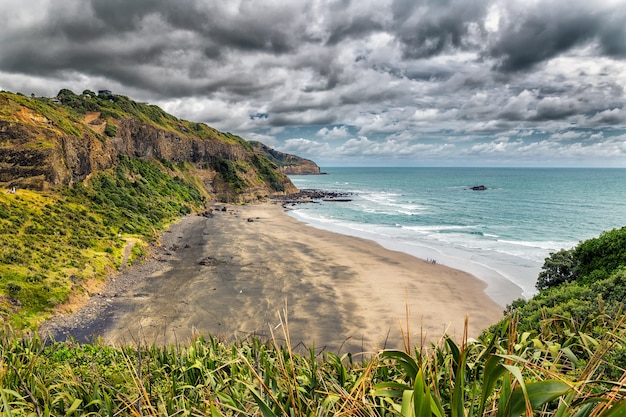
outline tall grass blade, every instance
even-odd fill
[[[249,391],[252,396],[254,397],[255,401],[259,407],[264,417],[279,417],[272,410],[264,401],[252,386],[248,386]]]
[[[488,398],[492,395],[495,386],[497,382],[506,371],[506,368],[501,365],[501,357],[494,355],[490,355],[485,362],[485,365],[483,371],[483,382],[480,402],[477,416],[483,416],[484,411],[487,403]]]
[[[465,381],[465,372],[467,349],[459,350],[458,347],[448,338],[448,345],[455,348],[454,350],[456,357],[455,359],[456,363],[456,373],[453,391],[451,401],[451,417],[464,417],[464,403]]]
[[[70,408],[67,411],[65,415],[66,415],[66,417],[71,415],[76,411],[77,411],[82,402],[83,401],[79,399],[75,399],[72,404]]]
[[[3,411],[6,416],[11,417],[13,416],[6,394],[10,394],[16,397],[17,398],[21,398],[21,396],[16,392],[12,390],[4,389],[0,388],[0,396],[2,400],[3,408],[4,409],[0,411]]]

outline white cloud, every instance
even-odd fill
[[[615,108],[608,110],[601,111],[594,115],[591,120],[595,123],[601,125],[615,125],[622,124],[626,122],[626,107],[622,108]]]
[[[559,132],[553,133],[550,137],[551,139],[559,141],[566,140],[577,139],[583,136],[583,133],[579,131],[566,131],[564,132]]]
[[[351,135],[350,134],[346,126],[333,126],[332,128],[324,127],[319,130],[316,134],[319,138],[320,137],[331,140],[344,139]]]

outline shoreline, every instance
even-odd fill
[[[462,338],[466,314],[469,318],[469,336],[474,337],[502,317],[502,308],[485,294],[486,283],[471,275],[439,264],[433,264],[405,253],[386,249],[374,241],[318,229],[294,218],[277,204],[265,203],[257,205],[229,206],[226,212],[217,211],[214,217],[190,216],[183,218],[162,235],[161,245],[155,248],[146,262],[132,267],[110,279],[100,293],[92,297],[75,313],[56,316],[41,327],[57,340],[70,335],[81,343],[99,335],[107,344],[138,343],[167,345],[186,341],[198,334],[208,334],[225,339],[241,339],[249,336],[270,337],[272,330],[279,340],[283,335],[279,313],[286,311],[292,345],[335,352],[373,353],[383,348],[403,348],[402,331],[410,333],[411,345],[437,342],[445,332],[456,338]]]
[[[402,252],[421,260],[433,260],[437,263],[450,268],[459,270],[473,276],[486,284],[485,293],[495,302],[504,308],[513,301],[519,298],[529,299],[533,294],[525,295],[524,290],[505,274],[487,265],[474,261],[470,261],[465,257],[454,254],[455,250],[449,248],[430,246],[426,243],[416,242],[406,242],[361,230],[340,226],[336,224],[327,224],[305,217],[294,207],[288,209],[289,215],[301,222],[318,229],[375,242],[388,250]]]

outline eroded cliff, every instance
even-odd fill
[[[31,98],[5,92],[0,93],[0,186],[27,188],[42,190],[68,185],[85,180],[94,172],[116,166],[121,155],[137,158],[191,164],[196,176],[201,179],[208,194],[220,200],[247,201],[263,198],[276,194],[290,193],[298,191],[276,164],[254,150],[248,141],[234,135],[217,131],[204,124],[180,120],[155,106],[135,102],[123,96],[98,97],[90,90],[77,95],[68,90],[62,90],[57,99]]]

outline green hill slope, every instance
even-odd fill
[[[10,322],[14,327],[35,329],[40,321],[71,297],[85,292],[93,279],[100,279],[120,268],[125,246],[130,242],[134,243],[133,259],[139,258],[146,245],[155,240],[164,227],[179,216],[204,209],[210,201],[247,202],[298,191],[291,182],[271,161],[256,152],[248,142],[238,136],[220,132],[204,124],[181,120],[152,105],[135,102],[123,96],[109,95],[101,98],[88,90],[79,95],[63,89],[56,98],[30,98],[7,92],[0,93],[0,187],[5,188],[0,196],[0,322]]]

